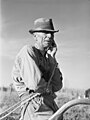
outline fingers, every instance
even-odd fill
[[[53,47],[52,50],[50,49],[46,52],[51,55],[53,57],[55,57],[57,51],[57,47]]]
[[[36,96],[38,97],[33,98],[31,101],[31,103],[35,111],[39,111],[38,110],[40,107],[42,103],[42,97]]]
[[[52,57],[55,57],[57,51],[57,47],[54,47],[51,54]]]

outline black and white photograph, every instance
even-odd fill
[[[90,0],[0,0],[0,120],[90,120]]]

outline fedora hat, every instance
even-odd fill
[[[34,29],[29,30],[29,31],[32,35],[34,32],[53,32],[54,33],[60,31],[58,30],[54,30],[54,28],[53,24],[52,19],[40,18],[34,21]]]

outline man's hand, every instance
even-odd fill
[[[47,52],[48,58],[50,62],[50,63],[55,65],[57,63],[55,57],[57,51],[57,47],[53,47],[53,48],[48,50]]]
[[[51,45],[48,50],[47,53],[50,54],[54,59],[57,51],[57,46],[54,40],[52,40]]]
[[[57,46],[55,47],[53,47],[47,51],[48,55],[49,53],[54,59],[57,51]]]

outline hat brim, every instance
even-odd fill
[[[46,29],[36,30],[32,29],[28,31],[32,34],[36,32],[48,32],[55,33],[60,31],[58,30],[54,30]]]

